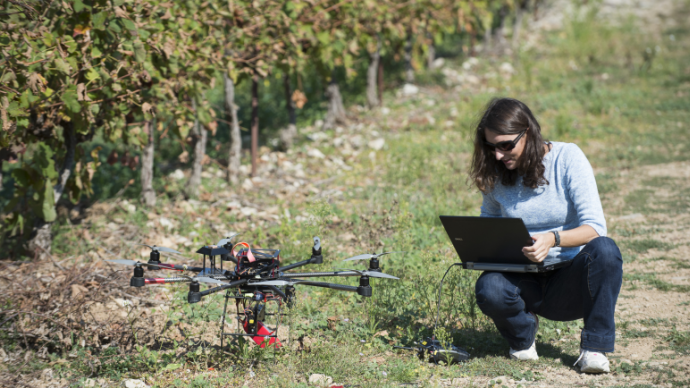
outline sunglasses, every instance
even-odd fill
[[[523,130],[514,140],[510,141],[505,141],[499,142],[495,144],[484,140],[485,145],[492,150],[498,149],[502,151],[510,151],[514,149],[521,138],[525,134],[526,130]]]

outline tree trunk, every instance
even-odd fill
[[[205,154],[208,132],[200,123],[197,115],[192,130],[194,153],[194,157],[191,175],[186,186],[185,193],[187,198],[197,198],[201,182],[202,164]],[[196,116],[197,105],[196,100],[192,99],[192,104]]]
[[[377,40],[377,46],[376,51],[370,54],[371,60],[367,72],[367,86],[366,93],[367,103],[369,108],[373,108],[379,105],[380,102],[377,95],[377,78],[378,66],[380,58],[380,47],[381,45],[380,40]]]
[[[74,168],[75,161],[76,137],[72,123],[62,122],[64,130],[63,135],[66,152],[62,167],[59,172],[57,184],[53,187],[54,201],[53,205],[56,206],[64,191],[67,182]],[[39,260],[45,258],[51,254],[52,238],[51,229],[53,222],[46,222],[41,219],[36,227],[34,236],[28,244],[28,248]],[[0,183],[2,178],[1,173],[2,165],[0,161]],[[50,184],[48,180],[45,184]]]
[[[432,37],[430,37],[430,42],[427,46],[427,68],[429,69],[433,69],[434,67],[434,63],[436,58],[435,53],[435,45]]]
[[[148,207],[153,207],[156,203],[156,195],[153,186],[154,153],[154,130],[151,121],[146,121],[144,127],[145,131],[148,135],[148,144],[144,147],[142,155],[141,180],[142,189],[141,200],[144,205]]]
[[[524,12],[527,8],[529,0],[523,0],[517,4],[514,25],[513,23],[512,46],[515,51],[519,48],[519,43],[520,35],[523,19]]]
[[[292,94],[290,84],[290,79],[289,72],[286,72],[284,76],[284,84],[287,112],[288,110],[289,122],[287,128],[282,129],[279,136],[279,147],[282,151],[286,151],[291,148],[295,137],[297,136],[295,103],[292,100]]]
[[[347,125],[347,118],[341,96],[334,72],[332,72],[331,80],[326,90],[325,94],[329,99],[328,109],[322,130],[326,130],[334,128],[336,124]]]
[[[505,51],[506,47],[505,31],[506,27],[506,21],[508,18],[508,7],[504,5],[499,11],[499,26],[495,32],[496,37],[495,42],[496,40],[497,51],[501,54]]]
[[[252,78],[251,105],[252,108],[251,117],[251,173],[252,177],[257,176],[258,143],[259,128],[258,103],[258,81],[259,77],[255,74]]]
[[[405,44],[404,51],[405,73],[405,81],[408,83],[414,83],[415,80],[414,69],[412,65],[412,48],[413,50],[412,34],[408,31]]]
[[[65,146],[67,150],[65,156],[62,169],[61,170],[58,177],[58,182],[54,189],[54,200],[56,206],[64,191],[65,186],[74,168],[74,160],[76,144],[76,136],[72,123],[63,123],[64,127],[64,136]]]
[[[492,30],[491,25],[487,25],[484,32],[483,53],[487,54],[491,51],[492,41]]]
[[[384,77],[384,72],[383,61],[379,60],[378,66],[378,70],[377,83],[378,83],[377,94],[380,104],[383,105],[383,101]]]
[[[3,189],[3,169],[4,161],[0,159],[0,191],[4,190]]]
[[[476,55],[476,47],[477,33],[476,28],[473,28],[470,35],[470,39],[469,56],[471,57],[475,57]]]
[[[235,185],[239,183],[239,176],[241,161],[241,149],[242,145],[240,129],[237,114],[237,107],[234,102],[235,89],[233,80],[226,74],[224,74],[225,102],[226,117],[231,124],[230,129],[230,146],[228,158],[228,167],[226,179],[231,185]]]

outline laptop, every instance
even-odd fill
[[[547,258],[541,263],[532,262],[522,252],[523,247],[532,245],[533,242],[529,233],[521,218],[485,217],[450,216],[440,216],[441,221],[448,235],[462,262],[462,267],[466,269],[487,271],[529,273],[539,273],[551,271],[572,264],[570,259]]]

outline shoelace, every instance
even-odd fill
[[[588,351],[582,349],[580,355],[576,361],[573,365],[574,366],[576,366],[578,363]],[[591,352],[592,354],[596,354],[597,353]]]
[[[573,365],[574,366],[576,366],[578,363],[583,357],[585,353],[585,351],[581,351],[580,355],[576,361]]]

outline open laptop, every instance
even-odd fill
[[[523,247],[532,245],[533,242],[529,233],[521,218],[486,217],[440,216],[441,221],[452,243],[461,259],[463,268],[477,270],[503,272],[536,273],[551,271],[571,264],[571,260],[565,260],[554,258],[546,259],[541,263],[532,262],[522,252]]]

